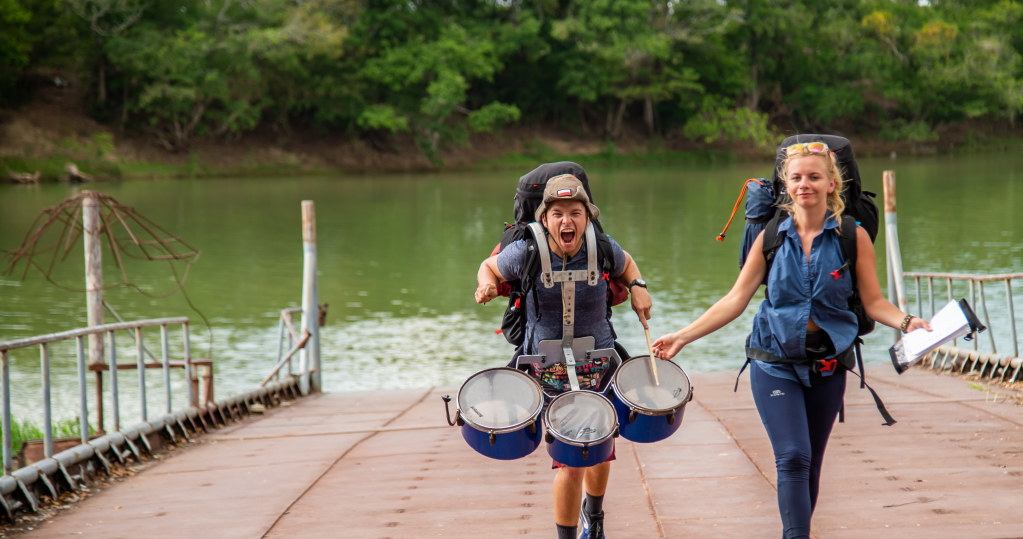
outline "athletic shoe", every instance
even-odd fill
[[[578,539],[605,539],[603,528],[604,512],[600,511],[595,514],[588,513],[586,509],[584,500],[580,511],[581,525],[582,530]]]

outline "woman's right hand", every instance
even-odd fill
[[[675,356],[685,345],[680,332],[675,332],[661,337],[652,343],[651,347],[653,355],[662,360],[669,360]]]

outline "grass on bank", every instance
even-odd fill
[[[303,176],[336,173],[341,171],[300,166],[290,162],[272,163],[255,162],[227,167],[210,165],[193,155],[185,165],[145,162],[117,162],[106,159],[85,159],[59,155],[45,158],[0,157],[0,175],[5,181],[7,171],[25,173],[40,172],[40,182],[64,181],[67,176],[65,168],[68,163],[73,163],[82,171],[97,179],[108,180],[196,178],[231,177]],[[541,163],[567,160],[585,163],[589,166],[621,166],[659,164],[682,164],[735,161],[739,158],[729,150],[711,150],[695,152],[678,152],[663,150],[635,153],[621,153],[609,142],[601,153],[562,155],[538,141],[522,152],[508,153],[492,159],[485,159],[468,166],[442,166],[438,168],[449,170],[466,169],[481,169],[532,168]]]
[[[195,158],[183,165],[147,162],[111,161],[107,159],[82,159],[60,155],[46,158],[0,157],[0,182],[6,181],[8,172],[25,173],[40,172],[40,182],[48,183],[67,180],[66,164],[73,163],[81,171],[100,181],[109,181],[139,179],[164,179],[209,177],[268,176],[273,175],[288,176],[295,175],[296,167],[286,164],[254,164],[249,166],[223,167],[210,166]],[[302,174],[309,174],[309,170],[303,169]]]
[[[11,427],[12,448],[14,453],[18,453],[25,442],[31,440],[39,440],[43,439],[43,432],[40,426],[28,421],[24,421],[12,418]],[[63,419],[52,422],[53,438],[76,437],[80,435],[80,424],[77,418],[71,419]],[[90,435],[94,433],[94,429],[90,426]],[[0,433],[0,443],[2,443],[2,433]]]
[[[342,169],[317,168],[296,161],[296,157],[282,153],[280,162],[267,162],[264,155],[253,153],[240,163],[228,166],[219,165],[192,152],[182,164],[130,161],[112,158],[115,153],[113,140],[108,134],[99,134],[87,139],[65,139],[54,154],[44,157],[0,156],[0,182],[8,181],[9,173],[40,173],[40,182],[56,182],[67,178],[66,166],[73,162],[78,169],[99,180],[241,177],[282,177],[345,173]],[[615,167],[623,166],[728,163],[754,158],[727,148],[719,148],[684,151],[667,150],[655,139],[642,151],[623,151],[611,141],[606,141],[598,152],[583,154],[561,154],[543,140],[533,140],[517,152],[511,152],[463,166],[446,166],[441,162],[438,168],[447,170],[468,169],[530,169],[541,163],[569,160],[584,163],[588,166]],[[968,132],[962,142],[953,149],[945,148],[940,152],[964,153],[1017,150],[1023,148],[1023,138]],[[870,148],[860,148],[856,154],[861,157],[871,156]],[[770,158],[770,153],[755,158]]]

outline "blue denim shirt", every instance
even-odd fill
[[[806,331],[808,319],[812,318],[821,329],[827,333],[834,345],[837,354],[852,346],[858,331],[857,317],[848,307],[848,300],[853,290],[851,272],[845,269],[837,278],[834,272],[845,264],[838,233],[838,220],[829,215],[820,234],[814,238],[808,263],[792,219],[786,219],[779,225],[778,234],[785,238],[776,252],[767,281],[766,296],[754,318],[749,345],[777,356],[790,359],[805,359]],[[808,386],[810,366],[759,362],[760,366],[769,374],[799,381]]]

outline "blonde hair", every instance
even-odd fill
[[[794,159],[806,157],[818,157],[824,160],[826,172],[831,179],[835,180],[837,187],[827,196],[827,208],[837,220],[841,221],[841,215],[845,208],[845,204],[841,197],[844,186],[844,181],[834,152],[811,152],[805,148],[800,149],[789,153],[779,166],[778,177],[784,182],[788,182],[787,173],[790,162]],[[785,190],[783,190],[784,198],[779,207],[786,211],[790,215],[794,213],[794,203]]]

